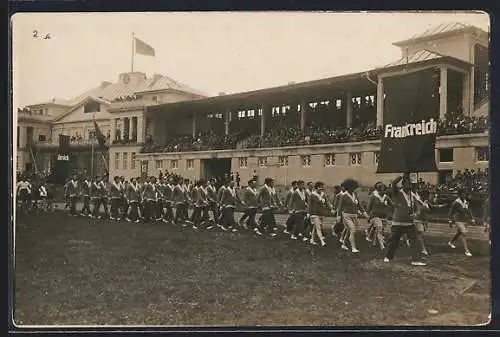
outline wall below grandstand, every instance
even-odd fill
[[[139,148],[135,147],[136,161],[143,160],[148,161],[148,175],[156,175],[167,170],[195,180],[204,177],[204,159],[231,158],[231,171],[240,175],[241,183],[245,184],[255,173],[261,178],[269,176],[275,178],[278,185],[288,185],[291,181],[300,179],[308,181],[314,181],[321,180],[330,186],[338,184],[348,177],[356,179],[364,186],[371,186],[377,181],[389,183],[395,174],[376,174],[377,160],[377,155],[380,145],[380,140],[351,143],[330,144],[280,148],[210,151],[171,153],[139,153]],[[439,137],[436,144],[436,160],[439,170],[450,170],[454,173],[458,170],[477,168],[484,169],[488,167],[488,161],[478,159],[475,149],[488,147],[488,134],[468,134],[464,135],[445,136]],[[140,175],[140,163],[136,162],[136,171],[120,169],[121,165],[116,170],[113,162],[114,154],[110,155],[110,169],[111,175],[122,175],[128,178]],[[453,162],[441,162],[439,156],[439,149],[453,149]],[[438,173],[423,173],[418,176],[431,183],[438,183]],[[112,152],[131,152],[132,147],[112,147]],[[264,157],[268,158],[266,164],[260,159]],[[280,156],[283,164],[287,164],[280,167]]]

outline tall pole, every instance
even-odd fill
[[[131,72],[135,71],[134,70],[134,63],[135,49],[134,51],[135,45],[135,35],[136,34],[132,33],[132,49],[131,66]]]
[[[96,130],[95,127],[95,112],[93,112],[93,121],[94,131],[91,140],[91,177],[93,180],[94,174],[94,143]]]

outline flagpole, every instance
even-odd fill
[[[93,112],[93,122],[94,130],[93,135],[91,139],[91,179],[93,179],[94,175],[94,143],[96,130],[95,127],[95,112]]]
[[[135,44],[135,35],[136,34],[132,33],[132,49],[131,66],[131,72],[134,72],[134,58],[135,52],[134,48]]]

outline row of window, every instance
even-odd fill
[[[475,160],[479,162],[489,162],[489,151],[488,147],[475,147]],[[453,148],[438,149],[440,163],[446,163],[453,162]],[[362,152],[349,153],[349,166],[358,166],[362,164]],[[336,165],[336,154],[325,154],[323,157],[323,167],[331,167]],[[300,157],[301,167],[311,167],[311,155],[304,155]],[[278,167],[287,167],[289,162],[288,156],[278,156]],[[258,157],[258,167],[264,167],[268,166],[268,156]],[[247,157],[239,157],[239,168],[248,168],[248,161]],[[374,152],[374,164],[378,166],[379,156],[379,151]]]
[[[453,148],[438,149],[439,158],[439,162],[444,163],[453,162]],[[475,147],[475,159],[479,162],[485,162],[489,161],[489,151],[488,147]],[[353,152],[349,154],[349,166],[358,166],[362,164],[362,152]],[[323,155],[323,167],[332,167],[336,165],[336,154],[331,153]],[[301,167],[311,167],[311,155],[302,155],[300,157]],[[278,167],[288,167],[289,163],[289,156],[278,156]],[[121,154],[122,160],[122,169],[128,169],[128,162],[129,160],[128,153],[125,152]],[[258,167],[267,167],[269,158],[268,156],[258,157]],[[248,157],[239,157],[239,168],[248,168]],[[120,169],[120,153],[115,153],[114,163],[115,169]],[[135,169],[136,154],[132,151],[130,158],[130,169]],[[170,160],[170,169],[179,169],[179,163],[177,159]],[[194,169],[194,159],[186,159],[186,169]],[[164,160],[156,160],[155,165],[156,169],[164,169]],[[374,152],[374,164],[378,166],[379,156],[379,151]]]
[[[443,148],[438,150],[438,159],[440,163],[452,163],[454,160],[454,149],[452,148]],[[475,160],[478,162],[488,162],[489,160],[489,148],[487,147],[475,147]]]
[[[174,169],[174,170],[179,168],[179,165],[178,160],[174,159],[175,160],[170,160],[170,169]],[[187,159],[186,162],[186,169],[194,169],[194,159]],[[164,160],[157,160],[156,159],[155,164],[156,169],[162,169],[164,168],[163,164]]]
[[[354,152],[349,154],[349,165],[354,166],[358,166],[362,164],[362,152]],[[336,154],[324,154],[323,157],[323,167],[331,167],[336,165]],[[311,167],[311,155],[304,155],[300,157],[301,167]],[[288,156],[278,156],[278,167],[288,167],[289,163]],[[258,158],[258,167],[268,167],[268,161],[270,157],[262,156]],[[239,168],[248,168],[248,157],[239,157]],[[375,164],[378,164],[378,152],[375,152]]]
[[[122,165],[121,169],[126,170],[128,169],[129,165],[129,157],[127,152],[123,152],[122,154],[121,152],[122,161]],[[130,169],[135,169],[136,165],[136,154],[137,153],[134,152],[130,153]],[[114,154],[114,167],[116,170],[120,169],[120,154],[119,152]]]

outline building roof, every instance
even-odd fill
[[[54,98],[51,100],[29,105],[29,107],[31,107],[43,105],[53,105],[66,106],[70,106],[70,102],[67,100],[62,99],[58,98]]]
[[[442,58],[444,56],[430,51],[423,49],[425,50],[420,50],[411,55],[407,57],[403,57],[397,60],[385,65],[384,68],[392,67],[397,66],[403,65],[411,63],[415,63],[422,62],[430,60]]]
[[[443,23],[439,25],[430,28],[421,33],[413,35],[413,36],[407,39],[393,43],[393,45],[398,46],[403,46],[416,41],[429,39],[434,38],[438,36],[456,33],[467,30],[485,33],[482,29],[474,26],[468,25],[458,22],[449,22],[447,23]]]
[[[167,76],[159,75],[155,75],[155,76],[139,84],[139,85],[136,89],[135,93],[141,93],[153,91],[159,91],[169,89],[175,90],[183,92],[191,93],[197,96],[205,97],[209,96],[207,94],[192,88],[186,85]]]
[[[150,78],[147,78],[138,82],[131,82],[127,84],[120,82],[115,83],[105,82],[98,86],[85,92],[80,95],[75,97],[69,101],[71,107],[77,104],[87,97],[93,97],[102,99],[106,101],[111,102],[122,96],[132,96],[136,94],[152,91],[174,90],[192,94],[196,96],[206,97],[207,95],[189,87],[167,76],[160,75],[156,75]]]

